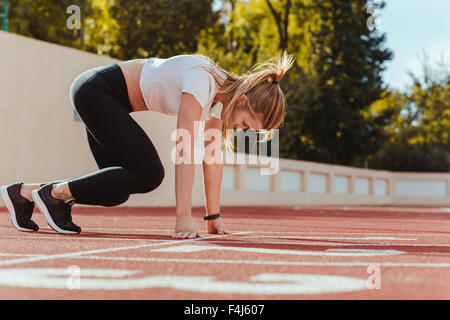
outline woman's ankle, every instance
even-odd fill
[[[72,200],[74,200],[73,196],[71,194],[67,183],[64,183],[60,184],[53,184],[52,187],[51,192],[51,196],[57,199],[65,201]]]
[[[33,201],[32,195],[32,191],[36,189],[39,189],[39,184],[22,184],[19,190],[19,195],[26,199],[30,201]]]

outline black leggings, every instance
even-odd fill
[[[132,109],[129,99],[125,79],[119,66],[116,64],[92,69],[83,73],[74,80],[70,90],[70,98],[74,108],[82,120],[86,128],[88,143],[97,164],[100,170],[83,176],[54,182],[67,182],[76,203],[90,205],[113,206],[126,202],[131,194],[138,193],[147,193],[157,188],[162,182],[164,178],[164,168],[152,142],[146,133],[130,115]]]

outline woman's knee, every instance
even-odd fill
[[[103,204],[103,206],[108,207],[118,206],[119,205],[126,202],[129,199],[130,195],[124,195],[122,196],[117,196],[107,202]]]
[[[93,111],[92,105],[98,105],[102,100],[102,79],[97,78],[95,74],[91,70],[84,73],[74,80],[71,86],[70,91],[70,97],[71,103],[74,109],[82,119],[90,112]]]
[[[142,177],[141,182],[141,192],[143,193],[147,193],[152,191],[159,187],[162,183],[164,179],[165,175],[165,171],[163,166],[161,165],[159,168],[155,169],[155,168],[150,172],[141,176]]]
[[[80,103],[80,98],[84,96],[84,92],[83,92],[86,86],[86,85],[92,77],[93,75],[88,71],[78,76],[72,83],[70,89],[70,99],[75,110],[78,111],[79,107],[83,104]]]

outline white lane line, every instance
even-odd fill
[[[7,257],[11,256],[24,257],[43,256],[44,255],[36,254],[23,254],[7,253],[0,253],[0,257]]]
[[[95,230],[99,230],[112,231],[110,230],[117,231],[134,231],[153,232],[172,232],[175,230],[171,229],[142,229],[124,228],[86,228],[86,227],[82,229],[88,231],[90,230],[95,231]]]
[[[139,262],[166,262],[170,263],[175,262],[187,263],[220,264],[236,264],[259,265],[270,265],[317,266],[319,266],[353,267],[375,265],[387,267],[417,267],[424,268],[422,267],[437,268],[450,268],[450,263],[403,263],[383,262],[385,263],[375,262],[322,262],[284,261],[277,261],[245,260],[238,260],[196,259],[172,258],[159,258],[137,257],[112,257],[89,255],[84,255],[80,256],[74,256],[73,258],[78,259],[101,260],[105,260]],[[41,256],[45,257],[47,255],[21,254],[10,254],[17,256]],[[0,254],[1,255],[11,255],[9,254]]]
[[[174,246],[157,249],[153,249],[152,252],[161,252],[184,253],[192,253],[211,250],[218,251],[232,251],[244,253],[270,254],[283,255],[317,256],[346,256],[344,257],[353,256],[367,256],[390,255],[404,254],[406,252],[395,250],[383,250],[361,249],[328,249],[324,251],[312,251],[290,250],[276,249],[258,248],[223,246],[182,245],[180,246]]]
[[[260,233],[265,235],[276,234],[287,234],[310,235],[315,235],[313,234],[322,235],[351,235],[374,236],[436,236],[443,237],[445,236],[449,238],[450,234],[438,233],[379,233],[361,232],[359,233],[343,232],[297,232],[293,231],[293,232],[286,231],[282,232],[268,231],[254,231],[251,233],[256,234]]]
[[[267,235],[274,234],[283,234],[316,235],[330,235],[328,236],[337,235],[351,235],[374,236],[381,236],[379,237],[388,236],[419,236],[423,235],[434,236],[450,236],[450,234],[423,233],[378,233],[362,232],[358,233],[346,232],[321,232],[307,231],[303,232],[291,231],[282,232],[270,231],[247,231],[250,233],[257,234],[259,233]],[[110,230],[119,231],[136,231],[151,232],[155,231],[166,232],[173,232],[173,229],[142,229],[120,228],[88,228],[84,227],[83,230],[99,230],[112,231]]]
[[[417,241],[417,238],[409,238],[381,237],[318,237],[302,236],[298,237],[288,236],[246,236],[246,238],[288,239],[311,240],[374,240],[413,241]],[[100,239],[118,241],[168,241],[163,239],[133,238],[129,237],[133,235],[127,235],[127,237],[122,237],[119,233],[117,237],[88,237],[76,236],[76,240],[87,240],[96,241]],[[0,238],[26,239],[44,239],[55,240],[60,241],[61,235],[50,236],[28,235],[0,235]],[[152,234],[152,236],[169,236],[166,234]],[[312,242],[308,243],[312,245]]]
[[[360,237],[346,237],[324,236],[313,236],[315,237],[307,236],[297,236],[299,237],[293,236],[263,236],[254,235],[250,236],[247,236],[247,238],[264,238],[293,239],[306,240],[304,239],[319,240],[373,240],[383,240],[406,241],[417,241],[417,238],[406,238],[386,237],[376,236]]]
[[[65,258],[72,258],[77,256],[93,254],[114,252],[124,250],[130,250],[151,247],[161,246],[165,245],[182,244],[188,242],[193,242],[197,241],[201,239],[210,238],[225,237],[233,235],[243,234],[247,232],[236,233],[223,235],[216,235],[200,238],[179,240],[175,240],[159,243],[154,243],[138,245],[122,247],[117,247],[105,249],[100,249],[67,253],[51,255],[31,257],[25,258],[8,260],[4,261],[0,261],[0,266],[34,262]]]
[[[450,234],[432,233],[379,233],[361,232],[357,233],[345,232],[309,232],[285,231],[281,232],[271,231],[245,231],[245,232],[253,234],[256,236],[259,234],[269,235],[274,234],[286,234],[309,235],[315,235],[334,236],[339,235],[372,236],[386,237],[405,236],[425,236],[446,237],[450,237]],[[154,232],[173,232],[173,229],[143,229],[121,228],[88,228],[84,227],[83,230],[91,230],[120,231],[124,232],[129,231]],[[0,228],[6,228],[11,229],[11,226],[0,226]]]
[[[122,261],[126,261],[130,262],[134,261],[143,262],[166,262],[171,263],[175,262],[186,263],[222,264],[267,265],[294,266],[322,266],[329,267],[327,266],[348,267],[367,266],[374,265],[388,267],[401,267],[450,268],[450,263],[412,263],[372,262],[320,262],[288,261],[278,261],[280,260],[272,261],[268,260],[264,261],[260,260],[231,260],[209,259],[192,259],[170,258],[155,258],[133,257],[109,257],[91,255],[87,256],[77,256],[73,258],[80,259],[105,260]]]
[[[450,244],[409,244],[394,244],[382,243],[384,244],[376,243],[347,243],[325,242],[318,242],[320,243],[312,242],[288,242],[290,241],[282,242],[275,241],[267,242],[253,241],[227,240],[211,240],[206,243],[229,244],[236,244],[259,245],[295,245],[320,246],[340,246],[338,247],[347,246],[367,246],[388,247],[392,246],[399,247],[450,247]]]
[[[83,227],[84,232],[85,231],[123,231],[123,232],[127,231],[146,232],[172,232],[175,230],[171,229],[155,229],[135,228],[113,228],[87,227]],[[0,225],[0,228],[11,229],[11,226],[4,226]],[[40,230],[45,230],[52,231],[50,228],[44,228]]]
[[[103,240],[126,241],[145,241],[154,242],[163,241],[167,241],[167,239],[161,239],[157,240],[157,239],[135,238],[123,238],[118,235],[118,237],[87,237],[77,236],[73,239],[80,240],[89,240],[94,241]],[[59,235],[51,236],[26,235],[16,235],[18,236],[10,235],[0,236],[0,238],[9,238],[26,240],[27,239],[41,239],[61,241],[61,239],[62,235],[57,234]],[[165,236],[162,234],[160,235],[153,235],[156,236]]]
[[[322,246],[326,247],[339,246],[339,247],[346,246],[350,246],[354,247],[365,246],[388,247],[392,246],[399,247],[433,247],[437,248],[442,247],[450,247],[450,244],[397,244],[393,245],[389,244],[375,244],[353,243],[329,243],[321,242],[323,243],[300,242],[264,242],[252,241],[252,242],[236,240],[213,240],[201,241],[206,238],[201,238],[203,239],[199,239],[197,243],[201,243],[203,242],[213,244],[225,244],[230,245],[235,244],[258,245],[295,245]],[[9,257],[7,256],[28,257],[40,256],[44,257],[48,255],[43,254],[27,254],[25,253],[21,254],[0,252],[0,256]],[[164,240],[151,240],[155,242],[163,241]],[[329,250],[333,250],[331,247]]]

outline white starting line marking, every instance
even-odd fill
[[[353,232],[332,232],[298,231],[242,231],[248,234],[255,234],[253,235],[262,234],[266,235],[277,234],[286,234],[309,235],[315,235],[334,236],[338,235],[351,236],[351,235],[362,236],[390,237],[403,236],[443,236],[441,237],[450,236],[450,235],[446,234],[426,233],[379,233],[361,232],[357,233]],[[83,230],[87,230],[123,231],[123,232],[127,231],[158,232],[173,232],[173,229],[140,229],[118,228],[83,228]]]
[[[246,238],[290,239],[309,240],[328,240],[376,240],[413,241],[417,241],[417,238],[407,238],[385,237],[345,237],[311,236],[301,236],[297,237],[291,236],[266,236],[250,235]],[[76,236],[76,240],[88,240],[95,241],[99,239],[111,240],[118,241],[168,241],[163,239],[150,239],[142,237],[143,236],[139,234],[133,235],[128,233],[126,236],[119,234],[115,237],[109,236],[105,237],[101,235],[92,235],[91,237],[88,235],[84,236]],[[0,235],[0,238],[9,238],[32,239],[47,239],[60,241],[60,235],[55,233],[55,236],[27,235]],[[147,236],[170,236],[169,234],[165,234],[150,234]]]
[[[96,230],[115,231],[131,231],[150,232],[172,232],[175,230],[171,229],[144,229],[126,228],[83,228],[83,230],[90,231],[90,230],[94,231]]]
[[[282,231],[277,232],[275,231],[270,231],[264,232],[258,231],[250,232],[254,235],[261,234],[267,235],[274,234],[282,234],[280,235],[286,234],[309,235],[315,235],[313,234],[322,235],[344,235],[348,236],[348,235],[371,236],[424,236],[430,236],[449,237],[449,234],[437,233],[379,233],[361,232],[357,233],[349,232],[316,232],[310,231],[312,232]]]
[[[388,267],[408,267],[431,268],[450,268],[450,263],[405,263],[401,262],[397,263],[391,262],[332,262],[298,261],[248,260],[236,260],[214,259],[195,259],[173,258],[159,258],[137,257],[111,257],[90,255],[88,256],[78,256],[73,258],[78,259],[104,260],[121,261],[125,261],[130,262],[134,261],[141,262],[156,262],[179,263],[194,263],[213,264],[262,265],[291,266],[302,266],[345,267],[365,267],[373,265]]]
[[[105,249],[100,249],[67,253],[51,255],[31,257],[1,261],[0,262],[0,266],[34,262],[65,258],[72,258],[77,256],[84,255],[103,253],[114,252],[124,250],[130,250],[149,247],[154,247],[163,245],[167,245],[184,243],[188,242],[197,241],[201,239],[209,238],[226,237],[232,234],[227,234],[225,235],[216,235],[200,238],[180,240],[174,240],[165,242],[157,243],[144,244],[131,246],[121,247],[117,247]],[[234,235],[239,234],[243,234],[247,232],[241,232],[239,233],[234,233]]]
[[[379,236],[357,237],[347,237],[325,236],[271,236],[266,236],[252,235],[246,237],[251,238],[267,238],[290,239],[296,239],[303,240],[307,239],[316,240],[384,240],[405,241],[417,241],[417,238],[408,238],[386,237]]]
[[[36,254],[23,254],[7,253],[0,253],[0,257],[16,256],[19,257],[31,257],[38,256],[42,256],[44,255]]]
[[[167,239],[153,239],[141,238],[121,237],[119,234],[118,237],[91,237],[75,236],[77,240],[85,240],[96,241],[100,240],[117,241],[130,241],[153,242],[158,242],[167,241]],[[0,238],[12,238],[17,239],[17,238],[26,240],[27,239],[41,239],[50,240],[61,241],[61,235],[53,236],[25,235],[20,235],[16,236],[10,235],[6,235],[4,236],[0,236]],[[168,236],[161,233],[161,235],[153,235],[156,236]]]
[[[300,242],[302,241],[290,242],[289,241],[283,242],[274,241],[268,242],[254,241],[228,240],[213,240],[209,241],[204,241],[208,243],[227,244],[238,244],[257,245],[255,244],[264,245],[292,245],[323,246],[328,246],[326,247],[335,246],[340,246],[338,247],[347,246],[356,246],[354,247],[363,246],[388,247],[450,247],[450,244],[410,244],[412,243],[404,244],[390,244],[382,243],[384,244],[376,243],[347,243],[325,242]]]
[[[254,260],[243,260],[207,259],[165,258],[137,257],[113,257],[93,255],[72,256],[71,258],[85,260],[107,260],[116,261],[139,262],[151,262],[174,263],[191,263],[214,264],[233,264],[256,265],[296,266],[344,267],[365,267],[375,265],[382,267],[407,267],[430,268],[450,268],[450,263],[431,263],[409,262],[366,262],[368,261],[360,262],[356,261],[350,262],[326,262],[304,261]],[[0,256],[12,256],[35,257],[46,257],[49,255],[23,254],[0,253]]]
[[[125,290],[155,288],[168,288],[192,292],[249,294],[253,295],[296,294],[314,294],[356,291],[367,289],[366,279],[344,276],[304,274],[287,274],[263,273],[252,276],[246,282],[226,281],[221,281],[212,276],[163,275],[129,278],[122,278],[126,276],[134,275],[139,271],[133,270],[103,269],[80,269],[79,289],[86,290]],[[61,268],[18,268],[16,269],[0,269],[0,285],[19,287],[47,288],[58,289],[68,289],[67,269]]]
[[[229,251],[235,251],[245,253],[273,254],[290,255],[313,256],[369,256],[392,255],[404,254],[406,252],[395,250],[382,250],[360,249],[329,249],[325,251],[311,251],[289,250],[277,249],[255,248],[241,247],[219,246],[184,245],[176,246],[150,250],[153,252],[165,252],[184,253],[188,253],[212,250]]]
[[[208,238],[199,239],[200,242],[223,244],[244,244],[253,245],[257,244],[270,245],[291,245],[324,246],[356,246],[354,247],[363,246],[383,247],[387,246],[400,247],[450,247],[450,244],[431,244],[413,243],[415,244],[407,243],[398,244],[376,243],[365,243],[351,242],[347,243],[343,242],[338,243],[334,242],[321,242],[291,241],[285,241],[281,242],[277,241],[261,241],[229,240],[208,240]],[[27,235],[6,235],[4,236],[0,236],[0,238],[9,238],[25,240],[32,239],[43,239],[61,241],[61,235],[51,236]],[[102,240],[127,241],[150,242],[164,242],[167,240],[161,239],[129,238],[123,238],[119,237],[115,238],[105,237],[101,237]],[[85,237],[76,236],[76,240],[97,241],[97,238]],[[230,234],[231,237],[234,234]],[[254,237],[258,239],[258,236]],[[278,236],[273,238],[279,238]],[[293,237],[287,237],[291,239]],[[301,239],[305,239],[302,236]]]

